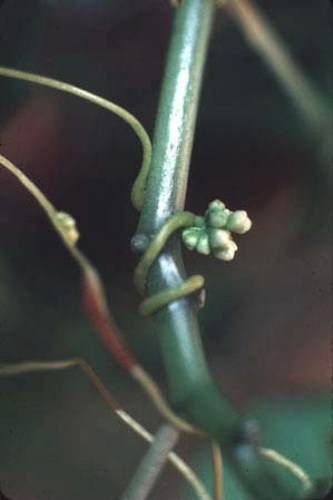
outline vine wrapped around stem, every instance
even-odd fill
[[[168,186],[163,194],[157,190],[155,198],[149,195],[158,185],[160,173],[156,167],[148,183],[148,176],[151,166],[151,148],[148,136],[139,122],[126,111],[110,102],[72,85],[45,77],[0,66],[0,74],[44,85],[77,95],[117,114],[130,124],[140,138],[144,148],[143,164],[132,190],[132,200],[135,207],[143,211],[140,224],[143,234],[155,232],[169,216],[160,207],[170,212],[180,210],[185,197],[187,169],[192,141],[199,93],[214,3],[210,0],[194,0],[184,2],[177,15],[174,39],[170,51],[169,67],[160,114],[161,118],[157,128],[156,137],[162,141],[156,141],[156,163],[160,161],[165,145],[171,148],[168,137],[163,145],[163,133],[173,130],[168,125],[179,118],[179,147],[172,146],[178,157],[164,156],[171,161],[163,175],[167,173],[172,181],[169,188],[165,176],[163,187]],[[169,365],[178,368],[171,376],[179,386],[179,407],[193,421],[227,447],[228,455],[235,467],[240,470],[240,477],[245,477],[247,484],[262,497],[262,493],[271,499],[277,485],[282,498],[286,498],[284,487],[267,475],[259,459],[260,449],[251,454],[252,461],[247,472],[247,466],[242,457],[232,450],[233,443],[231,438],[239,423],[237,416],[211,381],[202,351],[194,315],[176,306],[172,317],[164,311],[158,311],[158,316],[165,332],[175,334],[170,341],[174,348],[180,340],[179,347],[186,345],[194,354],[189,366],[185,357],[173,360]],[[89,312],[103,339],[118,360],[145,389],[165,417],[182,430],[193,431],[193,427],[175,414],[164,401],[155,383],[142,368],[117,336],[108,311],[103,289],[97,273],[86,258],[75,246],[77,235],[72,220],[62,213],[47,210],[44,206],[54,226],[70,252],[82,269],[85,281],[85,292],[91,302]],[[160,288],[162,280],[156,280],[156,272],[163,265],[155,261],[152,271],[155,275],[155,281]],[[171,122],[166,126],[163,120],[167,115],[162,107],[170,108]],[[154,207],[154,203],[160,203],[154,221],[148,219]],[[187,334],[198,339],[190,347]],[[176,262],[176,281],[183,281],[178,271]],[[201,249],[207,248],[206,243],[197,242]],[[180,373],[183,377],[183,383],[179,385]],[[8,160],[0,157],[4,166]],[[182,64],[178,73],[175,68]],[[153,290],[148,283],[149,293]],[[166,346],[168,341],[163,340]]]

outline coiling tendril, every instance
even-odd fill
[[[103,284],[98,272],[81,250],[76,245],[79,235],[75,221],[71,215],[62,211],[58,211],[33,181],[28,178],[25,174],[8,159],[0,153],[0,164],[15,176],[36,200],[48,217],[52,225],[64,244],[66,248],[78,265],[82,274],[82,287],[84,308],[102,340],[115,359],[143,388],[164,418],[178,428],[187,432],[199,432],[191,425],[176,414],[169,406],[155,382],[152,378],[137,361],[135,357],[122,340],[116,326],[113,322],[106,298]],[[143,201],[144,177],[148,171],[150,163],[151,148],[150,139],[141,124],[129,113],[113,103],[73,85],[38,75],[0,66],[0,75],[23,80],[51,87],[80,97],[116,113],[131,125],[141,141],[144,151],[142,167],[136,180],[135,186],[137,190],[134,204]]]
[[[242,234],[251,228],[251,222],[245,211],[230,212],[220,200],[216,200],[209,205],[204,217],[199,217],[190,212],[179,212],[166,221],[156,233],[146,249],[136,268],[134,281],[140,293],[144,295],[146,286],[146,278],[150,268],[163,249],[167,241],[173,233],[181,228],[185,228],[182,234],[182,238],[186,246],[191,250],[196,249],[199,253],[208,254],[212,251],[217,258],[227,261],[233,259],[237,246],[231,236],[231,232]],[[123,108],[108,100],[71,84],[44,76],[6,67],[0,66],[0,75],[26,81],[66,92],[91,102],[117,115],[130,125],[141,142],[143,149],[143,157],[141,166],[131,191],[131,200],[134,207],[140,211],[144,205],[146,184],[151,164],[152,147],[148,134],[142,125],[133,115]],[[178,287],[161,291],[145,299],[138,309],[142,315],[148,315],[175,300],[184,297],[202,289],[204,284],[204,278],[200,275],[195,275],[183,281]],[[76,229],[66,214],[60,214],[62,228],[75,244],[78,236]]]
[[[145,129],[136,117],[120,106],[106,99],[74,85],[55,79],[40,75],[3,66],[0,66],[0,75],[6,77],[21,80],[62,91],[76,96],[90,102],[107,110],[118,116],[126,122],[133,130],[141,142],[143,150],[143,156],[141,166],[132,188],[131,197],[132,203],[136,209],[141,210],[144,202],[146,180],[150,169],[152,148],[150,139]]]
[[[188,211],[178,212],[164,223],[147,246],[148,237],[143,236],[136,248],[145,251],[135,270],[135,283],[140,293],[145,293],[147,275],[152,265],[173,233],[181,228],[185,228],[182,233],[182,238],[187,248],[206,255],[212,252],[219,259],[228,261],[233,259],[238,247],[231,237],[232,232],[242,234],[250,230],[252,223],[245,211],[230,212],[220,200],[214,200],[208,207],[204,216],[197,216]],[[152,147],[148,134],[139,121],[128,111],[108,100],[68,83],[35,74],[0,66],[0,75],[49,87],[75,95],[106,109],[117,115],[130,125],[138,137],[143,147],[143,157],[141,167],[133,185],[131,193],[132,204],[139,210],[143,208],[147,180],[151,164]],[[39,202],[68,249],[82,269],[84,275],[94,275],[102,308],[104,313],[104,296],[98,276],[88,260],[76,247],[79,234],[74,219],[66,212],[58,212],[33,182],[0,153],[0,163],[15,175]],[[148,315],[175,300],[193,293],[203,288],[204,278],[200,275],[194,275],[175,288],[164,290],[145,299],[139,308],[141,314]],[[163,415],[177,427],[183,430],[194,431],[193,427],[173,413],[165,402],[154,382],[130,355],[127,368],[133,377],[138,381],[151,397]],[[273,450],[261,448],[260,453],[264,456],[275,461],[289,470],[302,481],[305,490],[312,489],[312,483],[308,476],[300,467]],[[116,336],[116,341],[123,350],[123,346]],[[116,350],[113,345],[112,353]]]
[[[182,233],[182,238],[187,248],[206,255],[212,252],[217,258],[227,261],[232,260],[237,249],[236,245],[231,236],[231,232],[242,234],[249,230],[252,224],[245,211],[230,212],[220,200],[214,200],[209,205],[203,218],[187,211],[179,212],[164,222],[153,238],[144,253],[135,270],[134,282],[139,292],[144,296],[146,285],[146,278],[151,267],[172,234],[181,228],[185,228]],[[149,297],[142,302],[138,311],[145,316],[153,313],[162,307],[177,299],[187,296],[202,289],[204,285],[204,277],[200,275],[194,275],[182,282],[179,286],[161,291]]]

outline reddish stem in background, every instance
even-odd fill
[[[121,338],[120,332],[112,320],[108,311],[103,291],[98,280],[96,275],[91,268],[89,272],[85,271],[82,286],[82,300],[84,308],[88,316],[94,325],[105,346],[112,354],[116,360],[126,371],[131,372],[134,366],[138,364],[134,357]]]

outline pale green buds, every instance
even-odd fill
[[[232,214],[228,217],[227,224],[227,229],[238,234],[243,234],[249,230],[252,226],[252,223],[248,216],[246,211],[241,210],[230,213]]]
[[[238,248],[232,237],[231,233],[243,234],[251,228],[252,223],[245,211],[241,210],[233,212],[226,208],[224,203],[219,200],[215,200],[209,204],[204,217],[195,217],[194,226],[185,229],[182,234],[183,241],[188,249],[197,251],[200,253],[207,255],[211,252],[218,258],[225,261],[229,261],[233,259]]]
[[[213,201],[209,203],[207,212],[208,211],[221,210],[222,210],[226,208],[224,203],[221,200],[217,199]]]
[[[195,249],[199,240],[201,234],[203,230],[201,228],[195,227],[191,227],[184,230],[183,230],[182,234],[182,238],[186,247],[190,250],[191,250]]]
[[[208,229],[209,233],[209,238],[210,246],[214,249],[224,248],[224,247],[228,245],[231,239],[231,235],[230,232],[223,229]]]
[[[227,246],[226,246],[222,249],[214,252],[215,257],[225,261],[232,261],[238,248],[235,242],[231,239],[230,240]]]
[[[190,227],[184,230],[182,234],[183,241],[188,249],[192,250],[196,249],[197,252],[207,255],[210,253],[210,248],[209,239],[205,228]]]
[[[76,226],[76,222],[74,218],[68,213],[59,211],[56,215],[56,221],[58,228],[61,232],[67,243],[73,246],[77,243],[80,235],[78,230]]]
[[[228,218],[228,214],[224,211],[219,211],[215,210],[210,212],[209,212],[207,216],[207,220],[209,225],[209,227],[218,228],[224,228]]]
[[[209,239],[207,233],[203,230],[200,235],[196,246],[196,250],[200,253],[207,255],[210,253],[210,248]]]
[[[205,217],[208,226],[214,228],[221,228],[225,227],[229,214],[231,213],[220,200],[215,200],[209,204],[207,211],[206,209]]]

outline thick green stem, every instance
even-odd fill
[[[185,0],[176,12],[162,89],[155,131],[152,164],[147,184],[145,202],[139,224],[138,233],[150,237],[171,216],[177,211],[183,210],[184,206],[190,157],[191,153],[200,91],[214,8],[214,2],[210,0]],[[218,389],[211,380],[202,347],[198,323],[196,315],[197,309],[195,301],[191,297],[178,299],[155,313],[168,380],[171,400],[177,409],[199,427],[222,440],[227,440],[232,435],[237,419],[234,412],[228,403],[220,398]],[[147,283],[148,295],[153,295],[163,290],[179,286],[186,278],[177,238],[171,237],[166,249],[161,253],[149,272]]]
[[[144,203],[137,233],[141,241],[148,240],[156,233],[166,220],[184,208],[189,166],[195,127],[199,97],[214,9],[214,0],[184,0],[176,12],[161,93],[154,138],[152,162],[147,184]],[[170,400],[178,412],[221,444],[226,457],[233,465],[236,471],[258,500],[289,500],[299,498],[269,474],[262,460],[251,443],[235,445],[235,436],[240,424],[240,419],[229,403],[220,392],[211,378],[202,346],[197,317],[197,304],[193,297],[188,296],[173,301],[160,309],[154,314],[168,381]],[[178,238],[173,235],[148,272],[146,287],[149,296],[179,286],[186,278]]]

